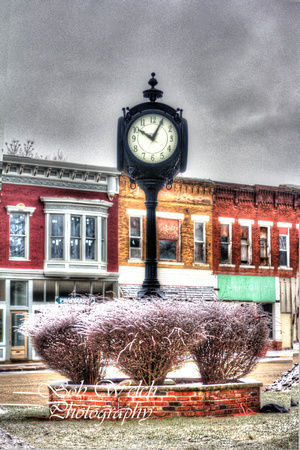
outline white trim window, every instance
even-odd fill
[[[271,227],[273,224],[273,222],[263,221],[258,221],[258,225],[260,226],[260,266],[262,267],[267,266],[271,266]]]
[[[279,230],[279,266],[282,267],[290,267],[290,244],[289,229],[291,228],[292,224],[288,223],[283,223],[277,222],[277,226]]]
[[[192,214],[191,218],[194,222],[194,262],[200,264],[206,264],[206,224],[209,220],[209,216],[193,215]]]
[[[133,260],[142,260],[142,255],[143,237],[142,239],[143,223],[142,216],[130,216],[129,219],[129,258]]]
[[[157,231],[158,253],[158,257],[159,261],[168,262],[180,262],[181,258],[181,223],[180,219],[160,216],[157,216]]]
[[[6,208],[9,215],[9,260],[29,260],[29,218],[34,212],[35,208],[26,207],[22,204],[15,206],[7,206]]]
[[[252,261],[252,224],[254,224],[253,220],[240,219],[238,220],[241,226],[241,265],[251,265]]]
[[[227,218],[219,217],[220,227],[220,264],[232,264],[232,224],[235,220],[232,218]]]
[[[90,276],[106,270],[107,254],[107,220],[108,214],[107,210],[112,204],[103,200],[86,200],[66,198],[41,198],[45,205],[44,210],[46,218],[45,249],[45,266],[46,272],[55,272],[63,274],[71,272],[81,274],[89,272]],[[61,267],[61,271],[57,270]]]
[[[99,261],[106,262],[106,218],[101,218],[84,214],[49,214],[50,243],[49,254],[51,260],[63,260],[67,259],[71,261]]]
[[[201,222],[195,221],[194,224],[194,262],[197,263],[205,263],[206,261],[206,251],[205,247],[206,237],[205,222]]]

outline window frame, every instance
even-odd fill
[[[40,197],[41,201],[44,203],[45,225],[45,251],[44,272],[50,274],[81,273],[92,277],[94,273],[99,273],[107,270],[107,233],[108,208],[112,206],[112,203],[104,200],[93,199],[89,200],[85,199],[53,197]],[[53,215],[64,215],[64,238],[65,242],[62,259],[51,257],[51,219]],[[71,259],[70,249],[71,239],[71,216],[81,217],[81,259]],[[94,238],[95,255],[94,259],[87,258],[86,248],[86,244],[89,239],[86,233],[86,222],[88,218],[95,218],[95,240]],[[88,267],[90,271],[89,275],[87,274]]]
[[[267,221],[260,221],[259,219],[258,223],[259,227],[259,259],[260,257],[259,267],[262,268],[272,267],[272,256],[271,251],[272,253],[271,233],[271,227],[273,226],[273,222]],[[267,256],[268,264],[264,265],[262,264],[261,249],[261,228],[266,228],[267,230]]]
[[[46,255],[50,256],[46,260],[53,261],[68,261],[72,263],[76,262],[89,263],[95,262],[102,263],[107,263],[107,217],[99,216],[94,213],[76,212],[76,214],[66,212],[68,213],[49,213],[47,218],[48,222],[47,227],[50,231],[48,243],[46,241]],[[63,258],[53,258],[51,254],[51,218],[56,215],[62,215],[64,219],[64,224],[63,228],[64,232],[63,239],[64,244],[63,247]],[[76,238],[80,240],[80,258],[71,258],[71,240],[75,238],[71,236],[71,221],[72,217],[80,217],[80,224],[81,234],[80,238]],[[86,222],[87,218],[91,218],[95,219],[95,238],[93,238],[95,245],[95,259],[86,258],[86,243],[89,239],[86,234]]]
[[[36,208],[34,207],[27,207],[23,204],[19,204],[15,206],[7,205],[6,208],[7,213],[9,216],[9,260],[16,261],[29,261],[29,246],[30,234],[29,219],[33,214]],[[10,230],[10,222],[12,214],[25,215],[25,224],[24,247],[24,256],[11,256],[11,252],[10,239],[11,236],[20,236],[18,235],[11,235]]]
[[[143,257],[143,216],[141,215],[129,215],[129,260],[138,261],[142,261]],[[138,219],[140,223],[140,235],[138,236],[133,236],[131,233],[131,219]],[[136,249],[135,247],[131,247],[131,239],[134,239],[132,238],[139,239],[140,243],[140,248],[139,246],[140,252],[140,257],[133,257],[131,253],[132,248],[133,249],[137,250]]]
[[[254,225],[254,220],[246,219],[238,219],[241,229],[240,246],[241,244],[240,255],[240,263],[241,267],[251,266],[252,262],[252,225]],[[247,262],[242,262],[241,255],[242,257],[242,227],[248,227],[248,235],[247,252]]]
[[[157,212],[156,216],[157,236],[157,258],[159,264],[181,264],[181,232],[182,220],[184,215],[179,213]],[[158,230],[158,219],[169,220],[173,220],[178,221],[178,240],[161,238],[160,239]],[[175,259],[161,258],[160,253],[161,253],[160,248],[160,242],[175,242],[175,250],[176,254]]]
[[[278,235],[279,239],[279,268],[285,269],[290,268],[290,229],[292,226],[292,224],[290,223],[277,222],[278,231],[279,231]],[[287,248],[286,250],[287,260],[287,264],[285,265],[281,265],[280,262],[280,252],[283,250],[280,250],[280,237],[281,235],[284,236],[286,236],[287,240],[286,244]],[[287,235],[282,235],[279,230],[281,228],[287,228],[288,232]]]
[[[232,225],[235,221],[235,219],[233,218],[219,217],[218,219],[220,223],[220,266],[232,266]],[[229,234],[228,239],[229,237],[228,246],[228,261],[226,262],[222,262],[221,257],[222,257],[221,252],[221,248],[223,243],[221,241],[221,226],[223,225],[228,225]]]
[[[209,221],[209,216],[199,215],[193,215],[192,214],[191,219],[194,223],[194,264],[199,265],[205,264],[205,266],[207,261],[206,248],[206,244],[207,228],[207,224]],[[203,261],[196,261],[196,243],[203,243]],[[202,223],[203,225],[203,241],[197,240],[196,237],[196,223]]]

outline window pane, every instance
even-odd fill
[[[56,282],[54,281],[47,280],[46,283],[46,302],[54,302],[55,298],[55,286]]]
[[[247,241],[243,240],[241,242],[241,263],[248,263],[248,248]]]
[[[63,259],[63,239],[61,238],[51,239],[51,258],[54,259]]]
[[[10,214],[10,235],[25,235],[25,214]]]
[[[141,236],[140,222],[141,222],[139,217],[131,217],[130,220],[130,236],[137,236],[137,237]]]
[[[106,220],[105,218],[101,218],[101,261],[106,261]]]
[[[221,224],[221,242],[224,243],[229,243],[229,225],[227,224]]]
[[[176,241],[170,241],[160,240],[159,244],[160,258],[162,260],[175,260],[176,262]]]
[[[27,282],[25,281],[17,281],[11,280],[10,287],[10,289],[11,305],[16,306],[27,306],[28,302],[27,301]]]
[[[80,282],[76,281],[76,295],[78,294],[83,295],[87,295],[91,293],[91,283],[89,282]]]
[[[135,248],[131,248],[130,251],[130,258],[133,259],[141,259],[141,249]]]
[[[43,302],[44,300],[44,280],[33,280],[33,301],[36,302]]]
[[[63,237],[63,215],[51,215],[51,236],[54,237]]]
[[[204,262],[204,245],[203,243],[195,242],[195,262]]]
[[[0,302],[6,300],[5,287],[5,280],[0,280]]]
[[[175,241],[179,240],[180,228],[180,221],[175,219],[171,219],[159,218],[157,220],[157,235],[159,240],[164,240],[168,241],[170,240]]]
[[[25,314],[19,313],[12,313],[11,315],[12,343],[11,345],[14,347],[23,346],[25,345],[25,336],[21,333],[16,331],[16,327],[18,327],[24,322]]]
[[[280,251],[279,254],[279,265],[282,266],[287,266],[287,252],[285,251]]]
[[[11,236],[9,240],[10,246],[10,257],[14,257],[25,258],[25,237],[18,237],[14,236],[14,237]]]
[[[141,239],[137,239],[131,238],[130,241],[130,247],[133,248],[139,248],[141,243],[140,240]]]
[[[222,243],[221,244],[221,263],[229,263],[229,248],[228,244]]]
[[[103,282],[94,282],[92,283],[93,285],[93,292],[92,290],[94,296],[98,295],[102,296],[103,294]]]
[[[95,240],[86,240],[85,256],[87,260],[95,260]]]
[[[81,248],[81,240],[79,239],[71,239],[70,242],[70,258],[79,260],[81,257],[80,246]]]
[[[279,235],[279,249],[282,250],[286,251],[287,249],[287,236],[283,235]]]
[[[241,239],[243,239],[248,240],[249,234],[249,227],[247,226],[241,226]]]
[[[93,217],[87,217],[86,220],[86,237],[89,238],[95,238],[95,218]]]
[[[81,237],[81,217],[75,216],[71,216],[71,237],[77,237],[77,238]]]
[[[72,281],[60,281],[59,284],[59,297],[70,297],[72,293],[74,290],[74,282]]]
[[[204,238],[204,224],[199,222],[195,222],[195,238],[198,242],[199,241],[203,242]]]

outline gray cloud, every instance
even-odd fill
[[[299,34],[299,3],[278,1],[220,0],[144,0],[79,1],[3,0],[2,5],[6,27],[2,42],[5,72],[5,87],[2,86],[4,119],[4,140],[33,138],[38,151],[48,154],[60,148],[71,161],[112,165],[116,165],[116,124],[124,106],[132,106],[143,101],[142,94],[152,71],[156,72],[159,83],[158,87],[164,91],[164,102],[183,109],[189,124],[189,161],[187,175],[236,182],[270,184],[290,183],[299,184],[300,153],[299,148]]]

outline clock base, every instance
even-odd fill
[[[140,290],[137,295],[137,298],[140,299],[144,299],[148,297],[152,298],[156,298],[165,299],[166,297],[164,291],[161,290],[160,287],[156,288],[152,286],[153,287],[148,286],[150,287],[145,287]]]

